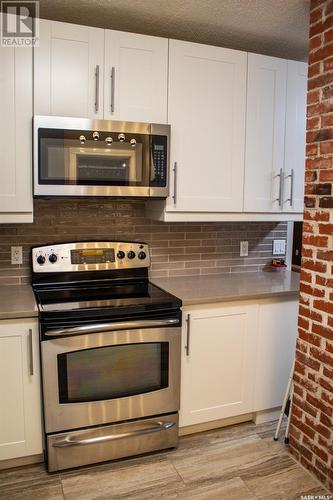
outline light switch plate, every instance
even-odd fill
[[[284,256],[286,253],[286,240],[282,239],[280,240],[273,240],[273,245],[272,254],[275,256]]]
[[[241,257],[245,257],[248,256],[248,241],[241,241],[240,244],[240,255]]]
[[[23,259],[22,246],[12,246],[11,249],[11,264],[14,265],[18,265],[23,263]]]

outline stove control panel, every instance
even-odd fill
[[[38,273],[49,272],[97,271],[104,270],[149,267],[150,263],[149,249],[147,244],[138,242],[77,242],[73,243],[57,244],[33,248],[32,252],[33,272]]]

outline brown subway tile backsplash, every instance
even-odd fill
[[[88,240],[133,240],[146,242],[150,245],[152,263],[150,273],[151,277],[184,276],[204,274],[221,274],[233,272],[253,272],[262,270],[272,260],[272,238],[287,239],[287,223],[270,222],[165,223],[146,219],[144,201],[116,201],[85,199],[80,200],[50,199],[34,201],[34,224],[0,224],[0,284],[25,284],[30,282],[31,256],[31,247],[58,242]],[[23,245],[23,266],[12,266],[10,262],[11,253],[9,248],[13,245]],[[240,240],[247,240],[249,244],[249,256],[245,258],[239,257],[239,244]]]

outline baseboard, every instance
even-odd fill
[[[192,425],[190,426],[180,427],[179,432],[179,436],[183,436],[187,435],[206,431],[224,427],[253,420],[254,416],[253,413],[247,413],[247,414],[221,419],[203,423]]]
[[[261,411],[255,413],[254,416],[253,420],[256,425],[258,425],[264,423],[273,421],[278,419],[280,415],[281,410],[280,406],[279,408],[275,408]]]
[[[38,455],[33,455],[25,457],[21,457],[12,459],[4,460],[0,461],[0,470],[8,469],[18,467],[40,463],[44,462],[44,455],[42,454],[36,454]]]

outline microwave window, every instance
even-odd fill
[[[38,143],[39,150],[38,159],[38,175],[40,184],[114,186],[149,186],[149,135],[131,134],[123,143],[118,140],[118,133],[100,133],[98,140],[93,140],[93,132],[72,131],[40,128],[38,132],[39,136]],[[135,144],[130,144],[130,139],[135,139]],[[112,137],[112,142],[107,141],[108,137]],[[81,139],[84,133],[85,140]]]
[[[141,343],[101,347],[76,351],[58,355],[58,367],[59,399],[60,403],[71,403],[88,402],[113,399],[137,395],[162,389],[168,387],[169,353],[169,345],[167,341],[157,343]]]
[[[99,181],[106,181],[108,184],[117,182],[126,182],[131,176],[130,165],[131,167],[131,157],[123,155],[112,159],[112,161],[107,157],[81,154],[77,156],[76,161],[77,177],[86,183],[95,183],[96,176],[98,176]],[[141,177],[141,172],[136,172],[136,179],[131,179],[139,181]]]

